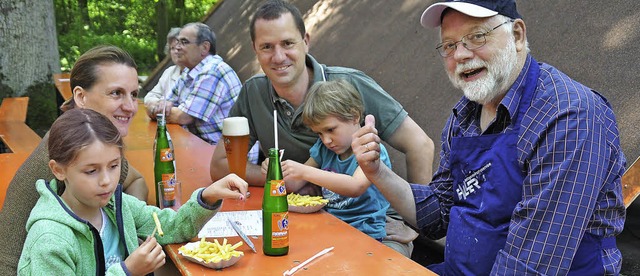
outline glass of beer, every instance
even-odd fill
[[[228,117],[223,120],[223,127],[222,131],[225,150],[229,168],[229,171],[246,180],[246,168],[248,156],[249,132],[248,120],[244,117]]]

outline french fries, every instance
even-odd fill
[[[233,245],[227,243],[226,237],[221,245],[216,238],[213,242],[207,242],[203,236],[196,248],[188,248],[186,245],[179,248],[179,252],[184,255],[189,256],[203,262],[208,263],[216,263],[236,257],[243,256],[244,252],[235,250],[244,243],[241,241]]]
[[[158,235],[162,237],[164,234],[162,230],[160,222],[156,213],[152,213],[153,218],[155,222],[157,231],[158,231]],[[154,231],[155,233],[155,230]]]
[[[287,195],[288,205],[297,206],[315,206],[325,204],[329,201],[325,199],[324,199],[320,196],[315,196],[303,195],[291,193]]]

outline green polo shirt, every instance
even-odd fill
[[[236,102],[230,112],[229,116],[243,116],[249,120],[251,146],[258,140],[264,156],[268,156],[268,149],[274,147],[273,110],[277,110],[278,118],[278,138],[279,147],[285,149],[284,158],[303,163],[309,158],[309,150],[319,137],[302,123],[302,106],[295,109],[285,100],[277,95],[269,79],[263,74],[258,74],[247,80],[243,86]],[[310,54],[306,56],[306,66],[313,69],[313,83],[325,80],[346,79],[361,93],[365,108],[365,114],[373,114],[376,119],[376,124],[380,137],[384,140],[388,139],[400,125],[408,115],[402,106],[371,78],[360,71],[353,69],[341,67],[328,67],[317,62]]]

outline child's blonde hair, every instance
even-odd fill
[[[305,97],[302,118],[304,124],[308,126],[316,125],[320,123],[328,117],[333,116],[344,122],[356,120],[361,123],[363,119],[364,105],[360,94],[355,87],[345,80],[339,79],[333,81],[317,82],[310,88]]]

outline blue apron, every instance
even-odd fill
[[[448,275],[489,275],[495,261],[498,251],[504,248],[513,211],[517,203],[522,200],[522,184],[526,174],[518,163],[517,154],[517,143],[520,132],[521,121],[533,98],[539,73],[539,64],[532,60],[523,93],[518,106],[518,111],[512,119],[513,128],[505,133],[483,135],[472,137],[452,137],[450,159],[454,193],[454,203],[451,209],[446,244],[444,264],[429,267],[437,273]],[[604,275],[600,251],[604,247],[610,247],[610,241],[586,233],[580,245],[570,270],[577,275]],[[612,244],[615,248],[615,239]]]

